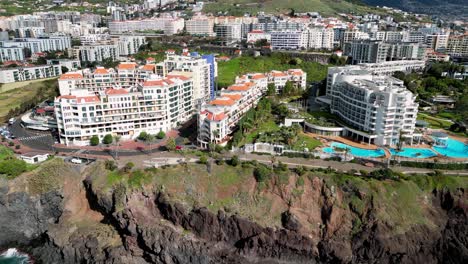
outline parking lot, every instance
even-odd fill
[[[17,121],[11,125],[7,126],[6,128],[9,132],[7,137],[11,139],[16,139],[20,141],[24,145],[29,147],[33,149],[42,150],[53,150],[53,146],[56,140],[52,135],[52,131],[38,131],[25,128],[22,126],[20,121]]]

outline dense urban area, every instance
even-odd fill
[[[468,263],[468,73],[468,4],[463,1],[387,1],[367,0],[247,1],[127,0],[121,1],[1,0],[0,11],[0,264],[7,263],[430,263]]]

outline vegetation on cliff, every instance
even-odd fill
[[[352,234],[358,233],[366,224],[370,210],[380,222],[392,227],[394,234],[403,234],[416,225],[435,226],[429,208],[431,193],[434,189],[443,190],[443,189],[454,190],[468,185],[468,179],[463,177],[443,176],[439,173],[431,176],[416,175],[406,176],[387,170],[378,171],[368,174],[364,172],[354,174],[338,172],[332,169],[319,169],[311,170],[304,168],[289,170],[286,165],[279,163],[273,167],[252,162],[236,162],[237,166],[228,165],[223,162],[208,161],[207,164],[186,164],[155,169],[123,169],[106,170],[104,164],[96,165],[91,172],[91,177],[94,187],[108,193],[119,193],[119,197],[139,189],[161,191],[167,194],[171,201],[180,203],[187,209],[206,206],[209,210],[215,213],[219,210],[237,214],[265,226],[281,226],[281,214],[287,210],[299,212],[299,219],[309,232],[318,232],[320,228],[315,221],[320,221],[320,210],[307,203],[325,203],[325,201],[315,201],[325,189],[332,190],[330,197],[335,197],[333,205],[343,210],[343,217],[348,219],[352,226]],[[124,208],[123,203],[119,208]]]

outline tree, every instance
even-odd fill
[[[113,138],[111,134],[106,134],[108,135],[105,135],[102,141],[102,143],[107,145],[112,144],[113,140]]]
[[[267,87],[268,87],[267,90],[267,94],[268,96],[272,96],[276,94],[276,88],[274,84],[275,83],[269,83]]]
[[[149,134],[147,132],[143,131],[142,133],[141,131],[137,138],[138,139],[144,141],[146,141],[148,137]]]
[[[90,144],[91,146],[95,146],[99,145],[99,137],[97,135],[93,135],[95,136],[92,136],[90,140]]]
[[[260,165],[254,169],[254,176],[257,182],[263,182],[268,180],[271,176],[271,170],[267,167],[263,165]]]
[[[259,39],[261,40],[257,40],[254,44],[255,47],[261,47],[268,46],[270,45],[266,39]]]
[[[117,167],[117,166],[113,160],[106,160],[105,163],[105,168],[108,170],[112,171],[118,168]]]
[[[161,131],[155,136],[159,139],[164,139],[166,135],[165,132]]]
[[[240,164],[240,160],[238,156],[236,155],[232,156],[232,157],[230,161],[230,165],[234,166],[238,166]]]
[[[173,151],[175,150],[177,146],[176,145],[175,139],[171,137],[169,137],[166,143],[166,147],[169,151]]]
[[[62,66],[61,67],[62,74],[64,74],[68,72],[70,70],[66,67]]]
[[[283,86],[282,95],[284,96],[288,96],[293,94],[295,89],[294,86],[291,81],[287,81],[284,87]]]

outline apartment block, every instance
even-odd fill
[[[310,28],[306,31],[308,36],[307,37],[307,43],[306,47],[312,49],[333,49],[334,36],[334,32],[333,29],[329,28],[325,28],[313,27],[314,28]]]
[[[228,45],[233,43],[240,42],[242,38],[241,29],[241,24],[239,23],[235,23],[231,24],[217,24],[214,26],[214,30],[217,38],[219,38],[223,44]]]
[[[274,31],[270,33],[271,35],[271,45],[272,49],[289,50],[295,50],[307,47],[307,36],[308,36],[306,31]]]
[[[146,44],[146,37],[144,36],[120,36],[113,42],[118,44],[119,51],[119,55],[122,56],[126,56],[138,53],[140,47]]]
[[[174,74],[169,74],[164,78],[153,75],[144,76],[137,76],[145,81],[136,82],[134,76],[128,73],[136,72],[129,62],[115,70],[99,68],[93,72],[64,74],[60,79],[61,95],[55,99],[55,112],[61,143],[69,145],[88,145],[91,137],[98,136],[101,140],[108,134],[119,136],[123,139],[134,139],[142,132],[155,134],[161,131],[166,132],[189,120],[194,115],[193,86],[191,78]],[[65,84],[70,84],[71,89],[64,89]],[[147,64],[139,69],[144,70]],[[87,80],[95,80],[88,83]]]
[[[281,90],[289,79],[293,84],[303,89],[306,87],[306,75],[301,69],[292,69],[285,72],[275,71],[266,74],[258,73],[247,74],[236,78],[235,84],[232,85],[221,91],[219,96],[212,100],[202,105],[198,117],[198,132],[197,141],[202,148],[207,148],[211,143],[223,145],[229,141],[230,137],[236,128],[239,121],[248,110],[256,106],[261,98],[267,90],[269,82],[274,84],[277,90]]]
[[[197,52],[189,53],[187,51],[180,55],[169,53],[168,52],[167,57],[163,62],[158,64],[158,66],[161,70],[160,75],[164,76],[171,72],[180,74],[192,78],[194,91],[193,92],[194,99],[198,107],[201,103],[210,100],[215,94],[215,79],[217,76],[217,64],[213,55],[206,55],[200,56]]]
[[[5,47],[15,47],[28,48],[32,53],[54,51],[61,51],[66,50],[71,47],[71,39],[69,36],[57,35],[52,35],[48,36],[42,36],[38,38],[16,38],[10,41],[1,41],[0,46]]]
[[[156,18],[135,20],[117,21],[113,21],[109,22],[109,30],[111,34],[118,34],[134,32],[153,31],[162,31],[166,35],[173,35],[182,32],[184,28],[184,19],[180,18],[164,17]]]
[[[24,54],[24,48],[18,47],[1,47],[0,45],[0,62],[9,61],[22,61],[25,59]]]
[[[462,57],[468,57],[468,34],[463,34],[465,35],[456,35],[450,36],[448,43],[448,46],[446,52],[451,55],[453,56]]]
[[[61,75],[62,71],[60,65],[42,65],[40,66],[9,68],[0,69],[0,83],[9,83],[25,81],[40,79],[56,77]]]
[[[215,36],[214,29],[214,20],[211,18],[204,16],[196,16],[191,19],[185,21],[185,26],[186,32],[192,35],[201,36]]]
[[[118,44],[100,44],[98,43],[93,45],[81,46],[76,47],[73,49],[75,57],[80,59],[81,61],[88,62],[101,62],[106,59],[118,60],[120,54],[120,50]]]
[[[265,32],[261,30],[253,30],[247,34],[247,42],[250,43],[254,43],[260,40],[266,40],[269,42],[271,42],[271,34]]]

